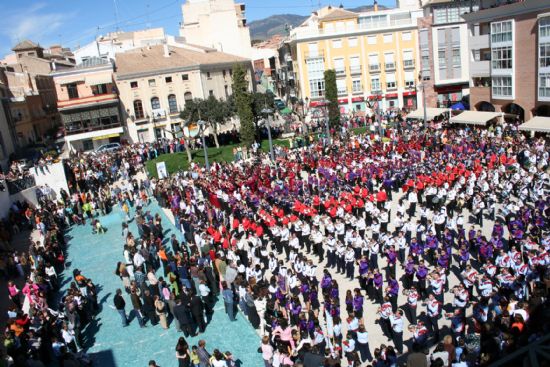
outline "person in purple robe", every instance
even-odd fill
[[[405,265],[405,275],[403,283],[405,289],[409,289],[413,286],[414,276],[415,272],[416,272],[414,260],[410,254]]]
[[[383,289],[382,291],[383,283],[383,278],[382,274],[377,270],[379,269],[374,269],[373,280],[374,290],[375,300],[380,304],[384,303],[383,302]]]
[[[353,311],[356,316],[360,319],[363,315],[363,306],[364,298],[359,288],[355,288],[354,293],[353,302],[352,300]]]

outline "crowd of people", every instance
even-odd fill
[[[39,210],[20,208],[26,221],[39,231],[41,239],[32,245],[25,263],[14,267],[27,281],[23,293],[25,302],[16,303],[9,327],[14,346],[7,352],[15,359],[39,338],[37,353],[60,359],[74,357],[83,346],[80,325],[92,321],[97,310],[95,285],[78,272],[73,275],[74,283],[55,311],[47,306],[47,293],[58,289],[56,278],[63,267],[63,228],[85,224],[117,207],[123,214],[121,256],[114,271],[122,282],[113,300],[124,327],[129,323],[123,293],[130,295],[131,311],[141,327],[151,324],[167,328],[173,324],[184,336],[177,342],[176,357],[180,366],[223,366],[235,364],[230,353],[206,352],[204,339],[191,349],[184,338],[205,332],[218,297],[231,321],[240,312],[263,338],[258,350],[267,366],[336,366],[343,365],[396,366],[400,361],[412,366],[486,366],[510,352],[541,338],[550,327],[546,314],[549,254],[548,146],[545,138],[528,138],[520,134],[453,127],[423,131],[401,128],[387,131],[388,143],[370,135],[334,137],[330,147],[322,140],[294,150],[276,148],[276,163],[260,152],[237,162],[213,163],[209,172],[197,165],[159,181],[143,175],[143,163],[163,153],[183,151],[183,142],[176,140],[126,146],[120,150],[91,156],[75,155],[65,162],[70,193],[62,192],[59,200],[47,200]],[[147,208],[153,198],[171,214],[183,241],[174,236],[165,242],[161,216],[151,214]],[[136,220],[137,234],[129,230],[128,222]]]

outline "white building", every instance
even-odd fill
[[[99,36],[96,40],[81,47],[74,51],[74,55],[77,63],[79,64],[89,59],[96,58],[101,58],[105,60],[115,59],[115,54],[142,47],[157,45],[165,43],[176,46],[180,43],[177,37],[166,35],[163,28],[154,28],[150,29],[127,32],[116,32],[110,33],[104,36]]]
[[[232,0],[187,0],[182,6],[183,19],[180,29],[180,36],[184,38],[185,42],[215,49],[222,52],[252,59],[253,55],[252,51],[250,33],[246,23],[246,19],[244,14],[245,8],[245,4],[237,4]]]

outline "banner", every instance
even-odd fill
[[[166,166],[165,162],[163,161],[161,162],[157,162],[156,165],[158,177],[159,179],[163,179],[168,177]]]

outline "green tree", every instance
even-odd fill
[[[230,119],[233,114],[231,107],[228,102],[221,99],[217,99],[213,96],[209,96],[209,98],[203,103],[205,107],[205,115],[201,115],[203,119],[207,121],[212,129],[214,140],[216,147],[219,148],[218,136],[218,132],[219,126],[224,124]]]
[[[234,95],[236,111],[240,121],[240,135],[241,143],[247,146],[251,145],[254,141],[255,137],[255,131],[253,110],[251,105],[252,99],[251,95],[248,91],[248,86],[249,84],[246,77],[247,75],[246,69],[242,65],[238,64],[233,67],[232,89]]]
[[[328,102],[328,107],[329,128],[338,128],[340,124],[340,113],[338,104],[338,100],[336,78],[336,74],[334,69],[324,71],[325,91],[325,95]]]

